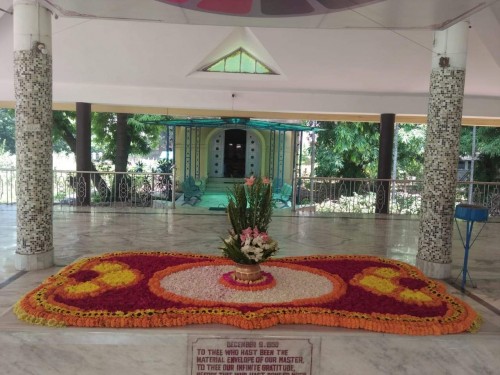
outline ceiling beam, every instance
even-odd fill
[[[225,110],[207,109],[177,108],[150,107],[140,106],[127,106],[100,104],[92,104],[92,112],[99,112],[125,113],[136,114],[157,114],[178,117],[247,117],[265,119],[288,120],[306,120],[329,121],[372,122],[379,123],[381,114],[332,113],[281,112],[251,111]],[[500,127],[500,118],[494,117],[482,117],[464,116],[462,119],[462,125],[467,126],[483,126]],[[423,124],[427,123],[427,116],[423,115],[400,115],[396,114],[396,122],[401,123],[408,123]],[[76,111],[76,103],[59,103],[53,102],[53,109],[57,110]],[[15,102],[7,101],[0,101],[0,108],[15,108]]]

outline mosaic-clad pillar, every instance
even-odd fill
[[[53,265],[53,234],[52,211],[53,200],[52,167],[52,84],[51,33],[51,15],[48,10],[37,4],[37,0],[14,0],[14,74],[16,105],[16,157],[17,231],[17,247],[15,259],[15,268],[21,270],[32,270],[46,268]]]
[[[461,22],[446,30],[435,33],[428,114],[428,122],[425,151],[424,174],[424,188],[422,200],[417,259],[417,265],[427,276],[440,279],[451,277],[451,256],[453,220],[457,180],[457,171],[459,154],[458,149],[461,124],[464,88],[468,30],[469,26],[468,22]]]

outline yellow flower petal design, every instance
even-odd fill
[[[433,301],[431,297],[425,294],[420,291],[416,291],[408,289],[406,289],[400,293],[400,297],[407,300],[414,300],[424,302],[428,302]]]
[[[134,282],[137,276],[133,271],[129,270],[121,270],[114,272],[109,272],[100,276],[99,280],[113,287],[126,285]]]
[[[364,286],[370,288],[377,290],[381,293],[388,294],[393,292],[398,286],[394,284],[390,280],[372,275],[369,275],[362,278],[359,283]]]
[[[385,278],[394,278],[399,276],[401,274],[396,270],[391,268],[383,267],[384,268],[379,268],[373,273],[376,275]]]
[[[65,287],[65,291],[68,293],[73,294],[90,293],[99,289],[100,289],[100,286],[90,281],[86,281],[88,282],[83,282],[72,285]]]
[[[101,263],[96,265],[92,267],[92,270],[97,271],[95,272],[106,273],[113,272],[121,270],[124,268],[123,265],[117,263],[111,262],[103,262]]]

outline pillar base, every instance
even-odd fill
[[[451,263],[437,263],[424,260],[417,258],[416,261],[416,266],[428,277],[435,279],[447,279],[451,277],[451,273],[452,265]]]
[[[54,252],[52,249],[51,251],[42,253],[30,254],[15,254],[15,266],[16,270],[20,270],[27,271],[45,269],[54,266]]]

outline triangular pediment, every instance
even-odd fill
[[[225,73],[232,73],[227,75],[228,78],[249,77],[262,77],[262,79],[284,79],[283,75],[277,64],[274,60],[271,55],[252,31],[246,27],[241,28],[234,28],[203,60],[198,63],[196,69],[189,75],[198,76],[204,74],[208,76],[211,74],[217,75]]]
[[[203,68],[202,71],[210,72],[229,73],[256,74],[270,74],[275,75],[276,73],[264,63],[255,57],[243,48],[241,47]]]

